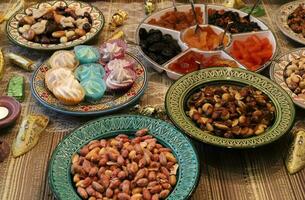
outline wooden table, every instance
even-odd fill
[[[287,149],[287,137],[283,138],[274,143],[261,148],[245,150],[222,149],[194,141],[200,156],[201,166],[201,175],[198,187],[192,196],[193,200],[218,199],[245,199],[250,200],[255,199],[259,200],[268,199],[282,200],[297,199],[305,199],[305,170],[293,175],[288,174],[284,165],[284,160]],[[6,61],[6,73],[0,84],[0,95],[5,95],[8,81],[13,74],[22,74],[27,78],[26,85],[26,97],[22,105],[22,114],[15,125],[9,128],[0,130],[0,139],[6,141],[11,145],[18,131],[22,118],[28,114],[38,113],[48,115],[50,119],[50,123],[47,129],[43,133],[37,146],[26,154],[16,159],[11,156],[0,164],[0,199],[7,200],[35,200],[54,199],[48,186],[46,174],[48,162],[53,150],[63,137],[75,128],[89,120],[83,118],[71,117],[54,112],[42,107],[30,94],[29,83],[31,74],[15,67]],[[92,2],[103,11],[107,22],[109,22],[111,15],[119,8],[127,10],[130,18],[122,28],[130,40],[134,39],[135,28],[144,17],[143,1],[128,0],[118,1],[108,1]],[[140,105],[163,105],[164,96],[168,87],[173,82],[164,75],[149,69],[149,85],[147,91],[140,101]],[[284,1],[264,0],[263,5],[268,14],[261,19],[275,32],[281,52],[285,52],[289,50],[300,46],[283,36],[275,25],[274,12]],[[34,51],[28,51],[9,42],[4,31],[4,23],[0,27],[0,46],[4,47],[6,52],[13,51],[27,56],[35,60],[41,61],[50,54]],[[91,44],[101,43],[110,33],[106,28],[99,37],[98,41],[91,42]],[[158,0],[160,9],[171,5],[170,1],[162,1]],[[298,118],[305,118],[304,110],[298,109]],[[6,0],[0,2],[0,10],[6,6]],[[26,0],[27,4],[37,2],[33,0]],[[205,2],[219,3],[220,1],[210,1]]]

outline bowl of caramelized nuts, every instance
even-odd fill
[[[57,199],[111,199],[126,200],[124,199],[136,200],[141,199],[146,200],[157,199],[178,200],[188,199],[195,188],[197,184],[199,175],[199,161],[194,148],[190,140],[173,126],[161,120],[141,116],[131,115],[120,115],[116,116],[104,117],[88,123],[77,129],[67,136],[63,141],[59,143],[52,156],[49,166],[48,176],[51,189]]]
[[[273,142],[291,129],[295,114],[295,109],[290,97],[282,88],[263,76],[241,69],[219,67],[217,68],[210,68],[191,73],[181,78],[171,86],[166,95],[166,109],[170,118],[177,127],[192,137],[206,143],[219,146],[233,148],[252,148]]]
[[[105,21],[102,12],[97,8],[87,3],[73,0],[56,0],[52,1],[48,1],[35,4],[30,6],[25,9],[21,9],[14,14],[8,21],[6,28],[6,31],[9,39],[18,45],[32,49],[43,50],[52,50],[67,49],[86,42],[95,37],[103,28]]]

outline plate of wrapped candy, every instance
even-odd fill
[[[53,153],[49,164],[48,177],[50,187],[57,199],[126,199],[135,200],[139,199],[148,200],[153,199],[184,200],[189,198],[196,187],[199,179],[199,161],[194,147],[188,138],[173,126],[161,120],[143,116],[129,115],[116,115],[118,116],[103,117],[87,123],[81,127],[75,130],[59,143]]]
[[[6,31],[10,40],[18,45],[32,49],[43,50],[57,50],[70,48],[84,43],[88,41],[98,34],[103,28],[105,21],[103,15],[99,9],[89,4],[79,1],[67,0],[65,1],[49,1],[32,5],[24,10],[22,9],[15,13],[7,22]]]
[[[187,74],[176,81],[169,89],[166,95],[165,104],[168,115],[175,125],[183,131],[192,137],[206,143],[222,147],[233,148],[253,148],[273,142],[289,131],[293,124],[295,113],[295,108],[290,96],[278,85],[269,79],[259,74],[238,68],[218,67],[213,68],[207,68]]]
[[[285,35],[291,39],[304,45],[305,45],[305,26],[304,28],[305,20],[305,3],[303,0],[301,1],[293,1],[288,3],[281,6],[276,13],[276,16],[275,16],[277,20],[275,20],[278,27],[284,35]]]
[[[172,7],[156,12],[144,19],[136,31],[136,41],[139,45],[139,49],[141,53],[148,61],[154,69],[160,72],[165,71],[170,78],[175,80],[187,73],[205,68],[218,66],[223,67],[233,67],[241,68],[256,72],[260,72],[271,63],[277,52],[277,45],[275,37],[271,30],[261,21],[253,16],[247,17],[247,13],[238,10],[210,4],[195,4],[195,11],[200,27],[195,33],[195,19],[191,9],[191,4],[177,6],[177,11]],[[224,31],[229,23],[228,31],[223,38]]]
[[[109,113],[123,108],[135,102],[143,94],[147,84],[147,79],[146,70],[139,60],[126,51],[127,47],[126,43],[121,40],[111,40],[103,44],[98,48],[91,46],[83,45],[75,46],[73,51],[61,50],[54,52],[52,56],[39,67],[37,68],[32,77],[31,87],[32,93],[41,104],[56,111],[72,115],[95,115]]]

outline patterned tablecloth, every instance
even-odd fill
[[[284,165],[284,158],[287,151],[287,138],[285,137],[274,143],[257,149],[241,150],[224,149],[210,146],[194,141],[200,156],[201,166],[201,175],[198,187],[192,196],[193,200],[216,199],[245,199],[250,200],[255,199],[259,200],[266,199],[284,200],[295,199],[305,199],[305,170],[293,175],[288,174]],[[86,122],[88,118],[71,117],[48,110],[37,103],[30,93],[29,82],[31,74],[15,67],[6,61],[6,70],[4,78],[0,82],[0,95],[5,95],[8,81],[13,74],[23,74],[26,78],[26,97],[22,105],[22,113],[15,126],[0,131],[0,139],[6,141],[11,144],[18,131],[22,118],[28,114],[39,113],[50,116],[50,124],[44,132],[37,146],[25,155],[15,159],[11,156],[0,164],[0,200],[35,200],[54,199],[47,182],[47,165],[53,150],[62,138],[72,130]],[[134,40],[134,33],[138,24],[144,17],[143,1],[129,0],[113,1],[106,1],[93,2],[104,14],[108,23],[112,15],[118,8],[127,10],[130,18],[122,28],[127,35],[129,40]],[[149,84],[145,94],[140,101],[140,105],[163,105],[164,98],[167,88],[172,82],[164,74],[160,74],[149,68]],[[275,24],[274,13],[281,3],[286,3],[282,0],[264,0],[263,5],[267,14],[261,18],[275,33],[280,49],[282,53],[294,48],[301,46],[286,38],[278,29]],[[5,27],[3,23],[0,27],[0,45],[6,52],[13,51],[27,56],[40,62],[49,56],[46,52],[31,51],[17,46],[8,41],[5,32]],[[92,44],[101,43],[110,33],[106,27],[97,40],[90,43]],[[170,6],[170,1],[159,1],[158,9]],[[298,118],[305,118],[304,110],[298,109]],[[6,6],[7,0],[0,0],[0,11]],[[26,0],[27,5],[38,1]],[[221,2],[209,0],[204,2],[215,3]]]

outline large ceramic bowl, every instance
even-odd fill
[[[235,68],[233,69],[221,67],[222,68],[210,68],[198,71],[185,75],[174,83],[169,89],[166,95],[166,103],[165,101],[166,110],[170,118],[178,128],[192,137],[206,143],[218,146],[232,148],[252,148],[270,143],[276,140],[289,131],[293,124],[295,113],[294,105],[290,97],[281,87],[262,75],[257,74],[246,70]],[[186,101],[190,95],[194,93],[197,89],[211,84],[242,85],[250,85],[266,94],[270,99],[274,105],[276,110],[275,114],[275,118],[272,125],[263,133],[260,135],[242,139],[232,139],[220,137],[213,135],[207,131],[204,131],[197,127],[193,121],[186,115],[185,110]]]
[[[288,86],[285,80],[284,75],[284,70],[285,72],[287,66],[292,62],[290,61],[297,59],[301,57],[305,57],[305,48],[298,48],[300,49],[295,49],[291,51],[285,53],[279,56],[273,61],[271,66],[270,69],[270,78],[284,89],[291,97],[295,104],[305,109],[305,98],[300,95],[295,94]]]
[[[181,37],[186,29],[179,31],[150,24],[148,23],[152,19],[160,19],[166,12],[173,11],[173,7],[170,7],[156,12],[149,16],[140,23],[136,31],[136,43],[140,44],[139,30],[142,28],[148,31],[152,29],[160,30],[164,34],[168,34],[172,36],[176,40],[177,40],[182,52],[166,62],[164,64],[160,65],[145,54],[141,47],[139,47],[139,50],[145,59],[156,71],[161,72],[165,71],[168,77],[172,79],[176,80],[184,75],[169,69],[169,65],[175,62],[182,56],[191,50],[194,50],[194,48],[190,49],[187,44],[182,41]],[[243,69],[247,69],[247,67],[243,65],[235,58],[230,53],[233,46],[234,41],[244,41],[249,37],[254,35],[260,38],[267,38],[272,46],[272,55],[270,59],[256,70],[256,72],[260,72],[264,69],[271,64],[271,60],[276,56],[277,52],[277,44],[275,36],[268,26],[265,25],[262,21],[252,16],[250,16],[251,21],[255,22],[260,26],[262,30],[260,31],[249,32],[232,34],[231,40],[231,44],[222,50],[206,51],[196,50],[206,57],[210,57],[211,54],[216,55],[223,59],[233,60],[237,63],[238,67]],[[211,25],[208,19],[208,9],[230,11],[237,12],[242,18],[248,14],[239,10],[218,5],[210,4],[195,4],[195,7],[200,7],[203,14],[203,26]],[[177,6],[178,11],[187,11],[191,8],[190,4],[185,4]],[[219,27],[216,27],[219,30],[215,30],[215,27],[216,26],[212,26],[215,32],[224,32],[223,28]]]
[[[53,1],[49,1],[41,3],[36,4],[29,7],[24,10],[22,9],[16,12],[8,21],[6,27],[6,31],[8,36],[11,41],[18,45],[28,48],[39,50],[52,50],[67,49],[87,42],[92,39],[103,29],[105,22],[104,16],[101,11],[97,8],[87,3],[79,1],[69,0],[57,0]],[[22,37],[18,31],[18,23],[20,19],[21,19],[29,13],[32,13],[32,10],[37,9],[43,7],[48,7],[58,5],[67,6],[65,5],[73,6],[77,9],[78,8],[83,8],[89,12],[92,18],[92,26],[90,31],[83,36],[79,38],[65,43],[53,44],[45,44],[37,43],[29,41]]]
[[[60,142],[54,151],[49,164],[48,175],[49,184],[57,200],[76,200],[81,199],[76,192],[76,191],[72,184],[72,178],[70,172],[71,158],[74,153],[80,150],[81,147],[93,140],[97,139],[113,137],[121,133],[127,134],[131,134],[140,129],[144,128],[148,128],[150,134],[157,138],[157,141],[171,149],[178,161],[179,166],[177,183],[168,197],[167,200],[181,200],[188,199],[195,188],[197,184],[199,176],[199,161],[197,155],[193,146],[189,139],[180,132],[173,126],[161,120],[151,118],[142,116],[132,115],[121,115],[119,116],[111,116],[98,119],[90,122],[75,130]]]
[[[51,68],[47,65],[47,61],[45,62],[39,67],[36,70],[33,74],[31,84],[31,90],[33,95],[37,100],[40,103],[44,106],[55,111],[69,115],[80,116],[99,115],[108,114],[124,108],[135,103],[144,93],[148,82],[146,69],[144,66],[136,57],[129,53],[126,53],[125,57],[135,63],[136,78],[134,83],[130,89],[124,93],[117,94],[113,93],[105,93],[101,100],[95,103],[92,103],[84,101],[79,104],[74,106],[70,106],[64,105],[49,91],[45,85],[45,73]]]
[[[280,7],[275,13],[276,13],[274,18],[276,23],[278,27],[284,35],[285,35],[291,39],[304,45],[305,45],[305,37],[302,36],[302,34],[295,33],[288,25],[287,21],[288,19],[288,17],[300,4],[305,3],[305,1],[303,0],[299,1],[293,1],[285,4]]]

